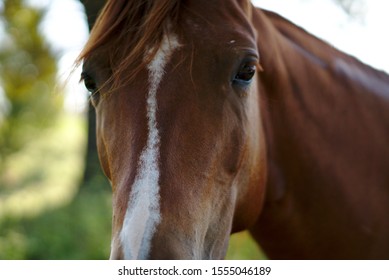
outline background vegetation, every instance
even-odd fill
[[[69,114],[63,110],[63,96],[57,78],[58,55],[53,51],[42,34],[39,26],[45,14],[45,10],[29,6],[25,0],[0,0],[0,242],[0,259],[107,259],[109,255],[111,227],[111,190],[100,170],[96,152],[94,130],[94,111],[90,108],[87,115]],[[256,259],[265,257],[245,232],[233,236],[227,257],[229,259]],[[104,0],[82,1],[85,6],[89,25],[92,26],[95,18]],[[354,1],[346,0],[333,0],[340,3],[342,8],[355,14]]]

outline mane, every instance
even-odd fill
[[[89,39],[76,62],[79,65],[97,51],[103,49],[108,56],[109,65],[112,70],[112,74],[110,78],[106,83],[112,83],[112,88],[120,87],[122,85],[129,82],[152,60],[160,46],[164,35],[173,28],[177,26],[178,13],[181,0],[139,0],[135,1],[121,0],[108,0],[96,21],[95,25],[92,29]]]

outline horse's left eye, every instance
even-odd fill
[[[255,74],[256,70],[256,66],[254,65],[245,64],[239,71],[235,77],[235,80],[240,81],[248,82],[252,80],[252,79]]]
[[[247,83],[251,82],[251,81],[254,76],[256,71],[256,67],[254,64],[250,64],[246,63],[241,67],[239,71],[236,75],[234,79],[234,82],[238,82]]]

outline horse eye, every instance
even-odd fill
[[[86,88],[89,92],[90,96],[90,100],[93,106],[97,106],[99,102],[100,97],[99,92],[97,85],[95,81],[92,77],[87,74],[83,72],[81,75],[81,79],[82,79]]]
[[[92,77],[91,77],[87,74],[83,73],[81,76],[81,78],[84,82],[84,84],[86,88],[92,95],[97,91],[97,87],[96,83]]]
[[[255,74],[256,70],[256,66],[252,64],[244,64],[236,75],[234,79],[234,81],[239,83],[240,82],[247,83],[251,82],[252,79]]]

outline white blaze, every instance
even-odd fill
[[[122,246],[125,259],[146,259],[148,256],[153,235],[157,226],[161,221],[159,197],[159,168],[158,164],[159,154],[159,133],[157,125],[157,92],[164,73],[164,69],[170,58],[174,50],[180,46],[176,36],[165,36],[159,49],[152,61],[148,66],[149,74],[149,91],[147,99],[148,135],[147,144],[142,153],[139,160],[138,172],[133,185],[120,235],[120,239]]]

